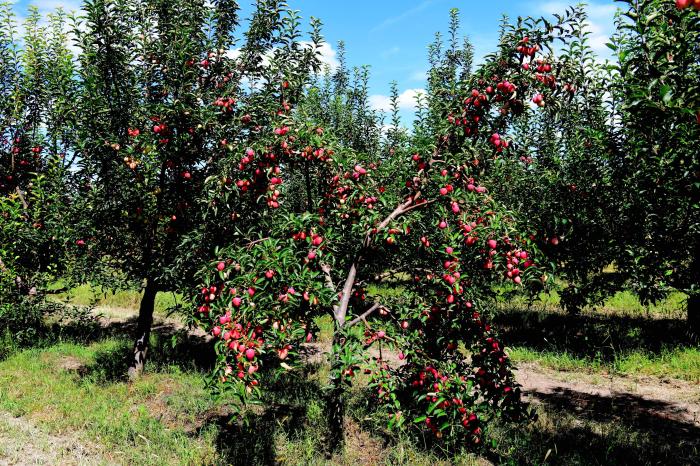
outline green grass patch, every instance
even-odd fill
[[[107,340],[86,347],[66,343],[42,350],[28,350],[15,354],[0,364],[0,410],[19,416],[25,416],[52,432],[71,431],[83,434],[90,440],[102,445],[120,462],[131,464],[209,464],[216,455],[216,429],[203,429],[196,438],[188,435],[186,429],[200,414],[215,406],[205,389],[201,374],[182,372],[175,368],[151,371],[135,384],[128,384],[121,380],[111,380],[109,356],[124,358],[123,348],[129,343],[121,340]]]
[[[52,295],[52,299],[60,302],[72,304],[78,306],[92,306],[109,311],[115,312],[122,309],[129,310],[138,310],[143,293],[135,290],[120,290],[114,291],[88,285],[84,284],[64,292]],[[168,310],[179,304],[184,304],[183,297],[179,294],[168,292],[159,292],[156,297],[155,306],[155,313],[161,315],[165,315]]]
[[[521,347],[511,348],[509,354],[514,362],[533,362],[558,371],[602,371],[613,372],[630,376],[639,375],[653,376],[663,378],[672,378],[694,382],[700,382],[700,349],[691,347],[671,348],[664,348],[660,353],[654,353],[640,349],[616,355],[612,361],[605,361],[600,358],[581,357],[565,352],[541,351]]]

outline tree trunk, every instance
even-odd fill
[[[328,424],[328,440],[327,438],[328,449],[327,454],[330,457],[342,447],[344,439],[345,391],[342,378],[342,363],[340,360],[340,356],[345,339],[340,333],[339,329],[336,329],[332,345],[331,366],[330,389],[327,394],[326,407],[326,417]],[[339,351],[334,351],[337,346]]]
[[[140,305],[137,329],[133,355],[130,359],[128,373],[130,379],[138,378],[143,372],[146,359],[153,317],[156,295],[158,290],[156,284],[151,280],[147,280],[146,286],[144,292]]]
[[[687,303],[687,313],[688,323],[689,329],[694,339],[700,339],[700,293],[697,292],[689,295]]]

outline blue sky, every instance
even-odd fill
[[[415,94],[425,86],[426,58],[427,46],[433,39],[436,31],[446,31],[451,7],[457,7],[461,13],[461,32],[469,37],[475,46],[477,58],[492,50],[496,44],[498,23],[504,13],[511,17],[530,15],[549,15],[563,10],[579,0],[517,0],[499,1],[463,0],[288,0],[290,7],[299,10],[305,19],[315,15],[324,22],[324,35],[328,43],[323,52],[326,61],[333,66],[336,62],[336,44],[340,39],[346,42],[347,58],[350,65],[371,65],[370,91],[372,104],[378,109],[386,108],[388,100],[389,82],[397,80],[402,95],[400,100],[404,116],[410,118]],[[592,46],[604,58],[607,54],[605,45],[613,27],[613,16],[617,7],[613,0],[588,0]],[[29,3],[37,6],[43,11],[49,11],[60,5],[68,9],[78,9],[81,0],[18,0],[14,6],[18,14],[23,16]],[[244,15],[251,11],[252,0],[240,0]]]

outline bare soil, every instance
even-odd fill
[[[633,418],[641,422],[648,423],[657,420],[674,421],[692,428],[700,427],[700,385],[678,380],[662,380],[649,377],[632,377],[556,371],[544,368],[534,363],[520,364],[516,377],[527,397],[535,402],[545,402],[569,409],[574,413],[594,418],[603,416]]]
[[[39,429],[28,419],[14,416],[0,412],[0,465],[59,465],[85,465],[108,464],[97,447],[86,442],[82,439],[66,433],[58,434],[49,434]]]

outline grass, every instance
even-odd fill
[[[64,433],[98,446],[105,463],[140,464],[413,464],[417,465],[484,464],[484,460],[470,453],[446,457],[403,439],[390,439],[361,427],[364,414],[359,402],[351,400],[347,427],[347,447],[328,459],[325,450],[326,421],[322,385],[328,374],[326,365],[311,365],[285,379],[264,382],[266,403],[235,416],[230,410],[232,399],[211,397],[203,382],[207,364],[194,362],[193,355],[202,351],[194,346],[170,349],[166,338],[156,339],[146,374],[134,384],[124,379],[126,357],[130,350],[130,339],[111,336],[87,345],[64,342],[45,348],[20,351],[0,363],[0,411],[23,417],[44,431],[57,435]],[[697,446],[676,435],[675,426],[667,421],[656,421],[655,429],[646,429],[616,412],[604,417],[605,409],[595,410],[591,416],[579,413],[565,404],[569,397],[563,396],[536,407],[539,419],[533,424],[497,428],[490,432],[491,448],[485,453],[490,461],[500,464],[570,464],[645,464],[649,463],[688,464]],[[530,356],[542,364],[548,364],[545,356],[515,350],[514,357],[520,360]],[[562,367],[573,370],[584,369],[579,359],[570,356]],[[628,371],[634,371],[634,358],[627,358]],[[591,399],[592,404],[606,402]]]
[[[109,360],[110,355],[124,355],[122,349],[127,342],[118,340],[106,340],[86,347],[65,343],[43,350],[28,350],[14,355],[0,365],[0,383],[4,389],[0,392],[0,410],[31,419],[51,432],[78,432],[101,445],[113,455],[109,460],[133,464],[207,464],[215,454],[215,430],[203,429],[196,438],[189,437],[184,429],[185,422],[190,421],[213,404],[205,389],[200,374],[181,372],[176,367],[153,371],[134,384],[109,380],[109,370],[115,363]],[[85,375],[62,368],[67,362],[84,364]],[[171,410],[176,411],[178,415],[168,420],[169,426],[157,418]]]
[[[652,376],[664,379],[674,378],[691,382],[700,382],[700,349],[691,347],[677,348],[668,348],[657,354],[640,349],[623,354],[616,355],[612,361],[605,361],[598,358],[585,358],[576,356],[566,352],[538,351],[528,348],[514,347],[508,352],[514,362],[534,362],[554,370],[563,371],[607,372],[630,376]]]
[[[143,292],[133,290],[124,290],[112,291],[92,286],[85,284],[60,293],[52,294],[52,299],[59,302],[68,303],[78,306],[94,306],[108,315],[117,312],[121,309],[138,309]],[[179,304],[183,304],[183,296],[173,293],[159,292],[156,297],[155,306],[155,313],[162,316],[167,314],[168,310]],[[60,283],[56,283],[53,287],[60,288]]]
[[[584,307],[582,314],[624,316],[635,317],[683,319],[685,315],[685,303],[687,298],[686,294],[679,292],[670,293],[666,298],[658,302],[643,305],[636,294],[629,291],[620,291],[605,299],[601,304]],[[498,309],[509,309],[514,306],[534,308],[540,311],[557,312],[564,312],[561,308],[561,299],[557,289],[540,292],[531,303],[526,297],[518,296],[498,303]]]
[[[328,377],[327,363],[311,364],[281,380],[263,382],[265,403],[234,415],[232,399],[213,397],[204,385],[204,377],[211,363],[211,348],[183,338],[172,343],[168,334],[154,335],[146,375],[132,384],[125,380],[127,358],[132,340],[118,324],[114,329],[78,342],[72,342],[69,332],[44,347],[20,350],[0,362],[0,411],[22,417],[51,435],[69,435],[95,447],[106,464],[360,464],[465,465],[490,463],[507,464],[691,464],[698,455],[699,430],[661,417],[648,424],[623,408],[611,413],[608,398],[589,396],[582,412],[567,393],[544,395],[536,408],[538,419],[529,425],[500,426],[488,432],[489,447],[480,457],[473,454],[447,455],[425,449],[407,439],[386,437],[365,424],[359,389],[351,394],[346,429],[346,448],[330,457],[325,448],[327,428],[323,387]],[[570,316],[559,310],[557,293],[546,293],[531,307],[519,300],[501,309],[495,317],[515,362],[533,362],[556,370],[591,374],[616,373],[700,382],[700,349],[683,339],[683,322],[669,316],[678,315],[684,296],[674,296],[647,311],[629,292],[616,295],[601,308],[588,310],[581,316]],[[87,287],[80,287],[55,298],[81,305],[95,304],[106,314],[138,309],[139,293],[126,291],[105,295]],[[333,321],[328,317],[317,319],[321,343],[330,343]],[[158,311],[161,315],[180,299],[171,295],[159,295]],[[0,424],[0,435],[16,436],[21,442],[22,434]],[[370,295],[401,292],[390,288],[368,289]]]
[[[267,383],[266,408],[254,407],[236,416],[227,409],[233,402],[230,398],[213,398],[204,385],[204,373],[194,366],[173,365],[156,360],[149,363],[145,375],[133,384],[123,378],[125,357],[130,350],[130,341],[111,338],[87,346],[65,342],[48,348],[21,351],[0,363],[0,411],[24,417],[46,432],[67,433],[99,446],[106,463],[135,464],[325,464],[375,464],[386,456],[394,464],[449,464],[444,460],[404,443],[384,447],[381,440],[361,430],[350,420],[347,449],[329,459],[325,454],[325,436],[327,431],[321,383],[327,376],[327,368],[313,366],[284,380]],[[456,459],[458,464],[474,464],[476,456],[464,455]]]

